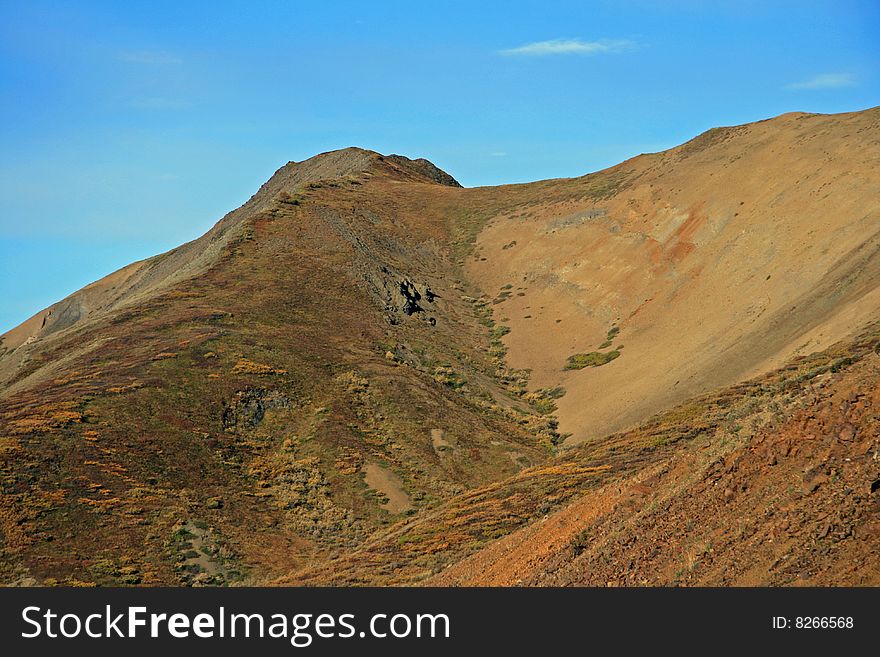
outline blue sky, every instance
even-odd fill
[[[242,203],[284,162],[351,145],[430,159],[468,186],[580,175],[637,154],[671,147],[710,127],[757,120],[788,111],[839,112],[880,105],[880,3],[873,1],[723,2],[669,1],[563,2],[202,2],[0,2],[0,333],[80,287],[128,263],[168,249],[203,233],[224,213]]]

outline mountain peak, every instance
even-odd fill
[[[345,177],[365,173],[372,173],[415,182],[425,182],[456,187],[462,187],[454,178],[426,159],[422,158],[413,159],[400,155],[392,154],[386,156],[374,151],[357,147],[349,147],[318,154],[301,162],[290,161],[276,172],[267,184],[274,183],[287,191],[306,183]]]
[[[300,162],[289,162],[279,169],[271,179],[282,184],[284,188],[295,187],[305,183],[344,177],[368,172],[382,174],[395,178],[416,182],[425,182],[454,187],[462,187],[454,178],[434,164],[424,158],[411,159],[402,155],[385,155],[363,148],[349,147],[318,154]]]

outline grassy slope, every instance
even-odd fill
[[[879,584],[877,514],[880,509],[877,414],[880,327],[874,327],[859,338],[795,361],[783,369],[694,400],[653,417],[638,428],[568,450],[558,458],[504,480],[455,497],[430,511],[386,529],[352,554],[280,579],[282,584],[574,585]]]
[[[2,418],[2,581],[125,583],[226,582],[277,575],[338,550],[348,550],[395,517],[381,507],[386,497],[364,484],[363,465],[373,462],[398,477],[416,512],[462,490],[507,476],[549,455],[553,426],[496,377],[502,360],[489,355],[491,321],[457,280],[443,244],[451,242],[443,216],[424,216],[424,194],[448,194],[447,188],[419,183],[400,183],[378,176],[312,185],[295,198],[283,194],[271,208],[249,218],[247,226],[208,272],[86,328],[65,332],[32,358],[22,376],[71,353],[64,374],[6,398]],[[403,277],[429,286],[438,297],[413,316],[403,315],[397,286]],[[431,429],[442,429],[443,445],[433,445]],[[264,406],[262,421],[255,422],[255,406]]]

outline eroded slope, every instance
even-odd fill
[[[488,219],[467,269],[494,305],[496,319],[512,330],[504,338],[513,367],[532,369],[532,388],[564,388],[567,394],[557,402],[561,432],[571,434],[569,445],[638,423],[652,413],[697,394],[772,369],[792,357],[820,350],[863,327],[877,313],[880,295],[880,109],[851,114],[830,116],[791,114],[755,124],[713,130],[671,151],[637,157],[602,174],[605,185],[597,185],[596,175],[559,183],[592,191],[589,196],[559,199],[536,190],[530,201]],[[570,355],[604,353],[599,366],[565,370]]]

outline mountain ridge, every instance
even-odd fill
[[[354,147],[349,147],[319,154],[300,162],[291,161],[281,167],[241,206],[226,214],[204,235],[169,251],[128,265],[91,284],[36,314],[0,336],[0,347],[16,348],[30,338],[35,338],[65,328],[93,310],[107,310],[116,307],[117,297],[104,302],[90,303],[90,299],[79,299],[109,286],[116,287],[122,284],[130,284],[132,292],[141,286],[151,288],[148,281],[145,285],[140,279],[151,279],[149,272],[144,272],[159,258],[170,258],[175,261],[173,267],[162,267],[159,277],[173,268],[175,272],[183,271],[182,275],[197,275],[221,246],[234,236],[236,227],[247,214],[262,211],[280,193],[292,193],[304,185],[350,176],[360,176],[378,173],[409,181],[418,180],[457,187],[461,187],[453,178],[422,157],[414,160],[398,155],[383,156],[376,152]],[[181,274],[174,273],[169,281],[160,282],[158,286],[170,284]]]
[[[880,110],[838,115],[793,115],[706,132],[669,151],[639,156],[587,176],[468,189],[426,161],[351,148],[284,165],[247,201],[198,239],[95,282],[4,335],[0,363],[0,581],[7,583],[125,584],[344,583],[642,583],[647,571],[662,573],[648,583],[793,583],[802,571],[819,581],[879,581],[871,530],[878,439],[874,411],[878,335],[872,323],[880,303],[876,220],[880,217]],[[757,513],[761,497],[774,512],[764,520],[774,533],[726,534]],[[633,541],[631,528],[658,550],[632,548],[633,567],[600,565]],[[700,542],[690,556],[664,551],[673,530]],[[791,569],[760,556],[771,538],[794,555]],[[735,557],[746,546],[761,568],[745,572]],[[485,570],[509,546],[512,566]],[[843,554],[867,568],[862,575],[843,568]],[[532,547],[543,556],[522,566]],[[584,575],[587,560],[602,582]]]

